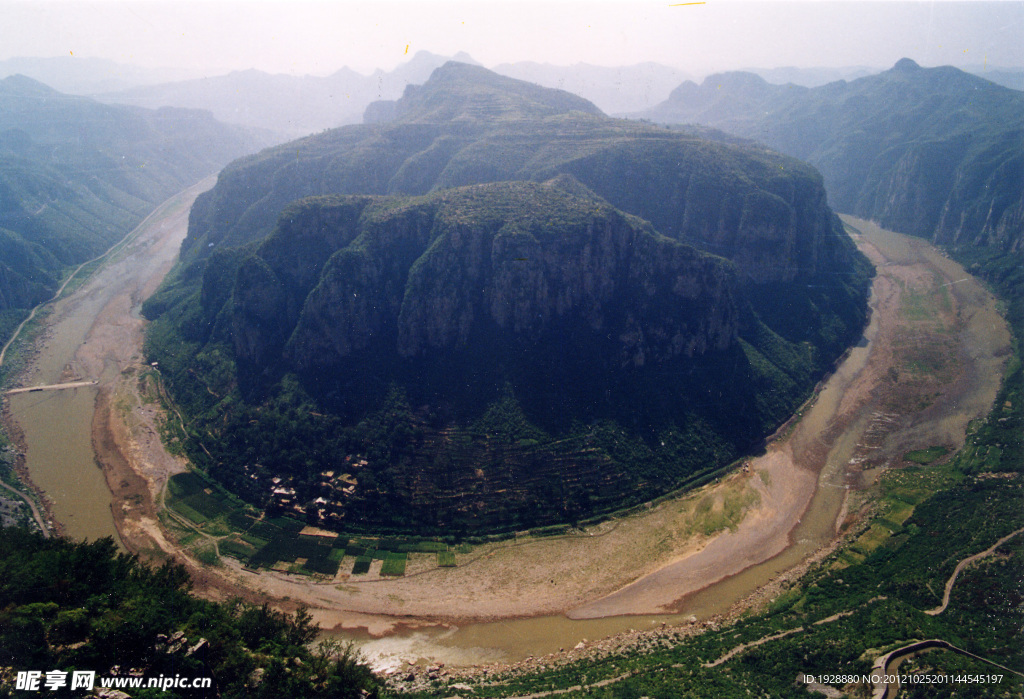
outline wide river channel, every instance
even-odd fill
[[[834,440],[807,509],[790,534],[790,544],[781,553],[686,597],[675,614],[573,620],[561,615],[452,626],[402,626],[381,639],[349,630],[336,635],[355,640],[378,668],[423,658],[455,665],[515,661],[572,647],[584,639],[596,639],[633,629],[643,630],[663,623],[683,623],[692,616],[702,620],[725,611],[771,579],[794,567],[836,536],[837,520],[846,496],[845,469],[864,430],[867,416],[852,420],[848,429]],[[71,538],[86,539],[117,535],[110,509],[111,495],[93,452],[91,433],[96,388],[84,387],[67,390],[23,393],[7,397],[12,415],[23,433],[28,472],[36,485],[44,491],[51,504],[51,512]],[[165,203],[141,226],[137,237],[144,238],[146,227],[159,226],[160,245],[142,257],[129,246],[115,254],[85,285],[53,306],[23,385],[42,385],[77,380],[108,380],[120,370],[117,366],[83,360],[80,349],[100,322],[108,301],[128,284],[152,289],[155,274],[165,272],[186,232],[187,216],[182,215],[202,188],[194,188]],[[845,387],[864,367],[879,328],[875,315],[860,342],[846,357],[795,428],[810,438],[826,431],[837,411]],[[137,314],[141,298],[136,298],[130,313]],[[914,241],[936,255],[941,254],[921,241]]]

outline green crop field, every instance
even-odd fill
[[[229,505],[222,499],[204,492],[197,492],[182,498],[182,502],[196,511],[201,513],[209,519],[213,519],[233,512],[234,508]]]
[[[407,561],[406,554],[402,553],[389,553],[383,562],[381,570],[381,575],[390,576],[404,576]]]
[[[226,539],[218,543],[218,547],[221,554],[231,556],[239,560],[244,563],[247,563],[252,555],[256,552],[256,549],[244,542],[232,539]]]
[[[208,521],[208,518],[202,514],[186,504],[182,501],[175,501],[170,506],[174,511],[197,524],[202,524]]]

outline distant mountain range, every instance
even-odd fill
[[[273,75],[254,70],[235,72],[227,75],[154,85],[140,86],[100,95],[102,101],[154,108],[167,105],[211,110],[218,120],[274,130],[287,137],[296,137],[343,125],[361,123],[365,109],[371,102],[398,99],[408,85],[418,85],[426,82],[433,70],[450,60],[476,65],[466,53],[448,57],[421,51],[392,71],[377,70],[369,76],[344,68],[327,77]],[[605,67],[582,64],[566,66],[522,62],[497,66],[495,72],[543,86],[566,90],[590,100],[607,113],[634,111],[651,106],[664,99],[688,75],[678,70],[651,63],[622,67]]]
[[[423,84],[435,69],[450,59],[423,51],[391,71],[378,70],[368,76],[344,67],[328,77],[274,75],[255,70],[234,72],[227,75],[138,87],[97,96],[101,101],[152,108],[168,105],[209,110],[220,121],[273,130],[284,140],[347,124],[360,123],[367,104],[377,100],[398,99],[408,85]],[[459,53],[456,60],[473,62],[468,56]]]
[[[665,99],[678,84],[693,77],[680,70],[650,62],[627,66],[612,67],[598,66],[580,63],[569,66],[560,66],[530,62],[503,63],[493,68],[493,72],[546,87],[564,90],[586,98],[608,114],[616,114],[637,111],[654,105]]]
[[[154,111],[128,107],[105,105],[88,98],[65,95],[22,75],[0,79],[0,342],[5,341],[11,324],[30,307],[50,297],[64,268],[92,258],[120,238],[165,198],[213,173],[229,161],[264,145],[266,141],[242,128],[218,123],[208,113],[169,108]]]
[[[655,122],[703,124],[758,141],[816,166],[824,177],[831,204],[838,210],[879,221],[884,226],[953,246],[992,245],[1008,250],[1024,249],[1024,94],[950,67],[925,69],[905,58],[888,71],[849,82],[842,81],[815,88],[770,84],[752,73],[726,73],[708,78],[699,86],[689,81],[678,87],[666,101],[640,115]]]
[[[366,76],[344,67],[326,77],[271,74],[256,70],[235,71],[229,74],[201,77],[184,70],[139,68],[106,60],[71,57],[37,58],[14,58],[0,61],[0,77],[22,73],[65,93],[95,96],[102,101],[154,108],[169,106],[210,110],[218,120],[276,131],[282,140],[361,121],[365,107],[373,101],[398,99],[407,85],[424,83],[432,71],[450,59],[472,64],[476,62],[463,52],[450,58],[421,51],[392,71],[377,70]],[[649,109],[666,99],[675,87],[696,77],[678,69],[654,63],[612,67],[583,64],[561,66],[526,61],[497,65],[493,72],[583,96],[608,114],[622,115]],[[878,68],[860,67],[785,67],[748,69],[771,83],[816,87],[840,80],[851,80],[880,72]],[[990,80],[1018,90],[1024,88],[1024,69],[976,66],[969,70]]]
[[[65,94],[87,96],[145,85],[179,81],[197,77],[197,71],[175,68],[149,69],[105,59],[66,56],[40,58],[16,57],[0,61],[0,79],[15,75],[24,75]],[[159,105],[164,106],[181,106],[177,105]]]

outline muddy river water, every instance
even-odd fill
[[[345,634],[360,643],[364,652],[378,668],[395,668],[410,660],[425,659],[455,665],[516,661],[568,649],[585,639],[596,639],[622,632],[699,621],[725,612],[765,584],[802,563],[837,537],[851,492],[871,485],[882,469],[895,463],[907,450],[938,444],[956,448],[962,445],[968,421],[987,412],[995,396],[1010,338],[989,294],[958,265],[925,241],[881,230],[869,222],[846,217],[859,244],[880,270],[870,297],[873,314],[861,341],[851,349],[783,442],[794,457],[793,462],[816,472],[813,494],[789,531],[787,545],[778,553],[717,580],[713,570],[702,570],[711,584],[685,595],[671,607],[675,614],[569,618],[582,615],[579,609],[560,615],[415,629],[380,638]],[[940,389],[944,396],[930,408],[905,415],[884,412],[900,402],[883,380],[893,360],[893,346],[905,321],[901,295],[910,291],[939,297],[952,287],[960,327],[956,330],[959,372]],[[638,598],[643,585],[670,589],[684,577],[675,568],[686,568],[690,558],[652,573],[606,599],[626,595],[634,588]],[[601,610],[601,600],[584,607],[592,612]]]
[[[409,660],[428,659],[457,665],[515,661],[571,648],[583,639],[595,639],[630,630],[704,619],[722,613],[778,575],[795,567],[835,538],[850,488],[862,485],[849,469],[864,448],[865,433],[878,425],[878,406],[866,398],[847,411],[843,407],[851,387],[862,381],[883,322],[876,311],[859,344],[851,350],[786,437],[792,453],[819,451],[821,457],[811,468],[800,466],[811,478],[800,516],[789,526],[785,545],[756,561],[721,574],[706,570],[708,586],[666,598],[669,602],[653,608],[667,613],[604,616],[599,599],[568,614],[457,625],[428,625],[414,619],[380,639],[350,630],[333,634],[356,641],[377,668],[394,667]],[[111,312],[136,319],[140,302],[170,266],[186,230],[187,210],[201,186],[172,199],[139,229],[136,242],[118,253],[77,292],[56,304],[24,385],[40,385],[76,380],[110,381],[125,367],[89,349],[90,338],[114,323]],[[11,413],[23,433],[29,476],[47,494],[52,514],[71,537],[92,539],[116,533],[111,512],[111,495],[94,455],[90,433],[97,388],[85,387],[61,391],[25,393],[8,397]],[[919,447],[934,444],[960,445],[967,420],[984,413],[992,401],[1001,371],[1006,332],[985,292],[958,267],[925,242],[881,231],[867,223],[850,220],[864,233],[856,236],[881,271],[885,266],[926,262],[930,272],[951,283],[959,280],[958,298],[975,326],[962,354],[970,369],[953,408],[937,412],[926,422],[906,422],[873,448]],[[667,566],[609,596],[628,595],[634,584],[671,589],[674,578],[688,564],[685,560]],[[110,303],[129,286],[131,303],[118,311]],[[871,305],[880,304],[879,291],[894,288],[876,280]]]
[[[137,322],[141,302],[168,270],[184,237],[188,210],[198,193],[213,185],[212,178],[166,201],[111,251],[102,268],[76,290],[53,304],[44,331],[21,383],[27,387],[90,380],[105,384],[115,379],[122,369],[118,361],[89,350],[101,336],[108,336],[124,323]],[[93,540],[108,535],[119,541],[111,510],[111,493],[92,446],[91,429],[98,388],[89,386],[72,389],[23,393],[7,396],[10,412],[21,433],[27,470],[34,484],[46,494],[50,512],[68,537]],[[123,295],[128,302],[117,308],[117,299]]]

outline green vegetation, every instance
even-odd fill
[[[0,532],[0,656],[11,670],[93,670],[98,678],[112,676],[114,667],[138,669],[147,678],[161,675],[212,678],[214,692],[220,697],[368,697],[381,693],[377,680],[350,649],[326,642],[313,647],[318,631],[304,610],[293,616],[238,601],[217,604],[191,597],[185,569],[169,563],[155,569],[121,553],[109,538],[85,544],[59,539],[45,539],[20,529],[8,528]],[[173,690],[144,690],[131,694],[137,697],[200,697],[211,691]],[[0,697],[29,696],[13,687],[14,675],[10,671],[0,677]]]
[[[383,562],[381,572],[381,576],[404,576],[407,560],[407,554],[403,553],[388,553]]]
[[[728,699],[752,696],[807,697],[808,691],[795,679],[802,674],[868,674],[875,657],[919,639],[939,638],[1019,672],[1024,672],[1021,606],[1024,602],[1024,536],[1018,535],[959,575],[946,611],[934,617],[923,613],[940,605],[945,585],[958,563],[1024,526],[1024,454],[1022,450],[1024,407],[1020,338],[1024,336],[1024,266],[1006,262],[1006,255],[972,249],[961,257],[976,260],[973,272],[990,281],[1004,302],[1014,336],[1014,350],[991,413],[971,426],[965,447],[948,459],[939,457],[939,447],[920,451],[926,463],[892,468],[882,476],[875,516],[841,549],[832,554],[777,597],[767,609],[690,638],[669,633],[636,649],[473,685],[472,697],[514,696],[584,684],[592,687],[559,695],[567,697],[642,697],[661,698],[718,696]],[[946,651],[928,653],[902,664],[900,673],[923,671],[929,674],[1003,674],[1002,683],[983,685],[919,685],[902,691],[900,696],[1019,696],[1024,690],[1022,678]],[[790,635],[747,649],[715,668],[705,667],[741,644],[789,630]],[[412,696],[460,696],[453,686],[437,681],[433,689]],[[855,696],[870,696],[870,686],[835,687]],[[848,614],[834,621],[824,622],[834,614]],[[595,688],[595,683],[610,679],[613,683]]]
[[[926,449],[916,450],[908,452],[903,456],[905,460],[924,465],[928,465],[939,459],[947,454],[949,450],[943,446],[934,446]]]
[[[175,410],[192,417],[181,432],[190,460],[244,499],[271,513],[276,505],[268,480],[280,478],[311,523],[373,533],[402,532],[447,536],[481,532],[508,532],[585,520],[705,481],[786,419],[850,341],[863,319],[863,277],[847,285],[765,284],[757,298],[787,297],[794,305],[781,314],[776,303],[736,301],[729,290],[735,282],[729,265],[664,237],[592,197],[578,196],[555,184],[508,183],[445,191],[422,198],[319,197],[295,203],[282,215],[279,230],[240,260],[224,252],[238,266],[230,303],[217,307],[228,286],[219,263],[203,279],[203,303],[193,296],[177,303],[185,277],[176,277],[153,304],[166,311],[151,325],[146,347],[175,396]],[[523,299],[518,277],[544,279],[542,287],[585,286],[574,251],[607,244],[592,237],[596,229],[632,240],[615,263],[589,272],[599,293],[580,296],[555,324],[546,300]],[[346,470],[339,457],[366,456],[357,479],[344,495],[319,475]],[[479,245],[504,251],[488,272],[466,273],[459,261]],[[198,496],[182,503],[184,515],[214,516],[215,505]],[[677,292],[676,276],[700,276],[706,286],[701,292]],[[235,352],[221,335],[228,327],[249,337],[246,351]],[[531,320],[532,328],[507,327],[506,307]],[[551,262],[531,266],[540,245],[553,249]],[[691,356],[681,349],[682,338],[708,348]],[[464,326],[459,318],[488,317],[493,321]],[[632,316],[645,319],[638,328],[617,325]],[[481,287],[490,303],[462,291]],[[438,303],[455,305],[440,318],[433,310]],[[205,345],[189,339],[215,328]],[[476,225],[471,245],[458,231]],[[387,289],[405,286],[400,305]],[[664,269],[648,270],[659,259],[671,259]],[[792,322],[794,317],[822,319],[822,323]],[[745,328],[737,344],[730,337],[739,327]]]
[[[456,567],[456,556],[454,551],[439,551],[437,554],[437,559],[438,567]]]
[[[258,145],[239,129],[220,124],[196,112],[163,110],[159,112],[102,104],[86,98],[63,95],[19,74],[0,81],[0,347],[5,343],[30,308],[50,298],[72,268],[100,254],[132,230],[155,205]],[[204,147],[193,147],[198,140]]]
[[[890,509],[875,522],[889,532],[864,552],[862,536],[850,548],[834,553],[795,586],[777,598],[768,610],[689,638],[667,634],[644,645],[644,649],[585,660],[473,686],[472,696],[514,696],[619,678],[607,687],[567,693],[567,697],[704,697],[711,686],[723,698],[754,696],[791,697],[806,696],[806,691],[793,680],[803,673],[869,674],[873,658],[916,639],[940,638],[1011,668],[1024,672],[1024,653],[1020,641],[1020,580],[1024,578],[1024,536],[1009,540],[993,558],[985,559],[960,577],[947,612],[933,618],[922,613],[939,605],[945,583],[957,562],[988,547],[999,538],[1024,525],[1024,486],[1018,478],[971,477],[947,465],[934,483],[944,488],[925,497],[902,524],[894,523]],[[917,661],[934,672],[954,674],[969,666],[984,674],[995,671],[982,665],[966,665],[962,658],[930,653]],[[800,627],[804,630],[747,650],[716,668],[704,668],[738,645]],[[1021,678],[1005,673],[1002,686],[986,688],[996,696],[1014,696],[1024,688]],[[903,487],[888,480],[918,480],[902,470],[895,470],[884,479],[890,498],[906,495]],[[458,696],[451,686],[439,681],[434,690],[412,696]],[[851,615],[834,621],[814,624],[840,612]]]
[[[690,533],[708,536],[726,529],[734,531],[739,524],[745,511],[750,507],[757,504],[759,497],[756,491],[741,485],[735,489],[723,490],[718,496],[706,496],[699,501],[694,509],[692,518],[689,524]]]
[[[345,536],[317,536],[300,534],[305,524],[289,516],[261,517],[252,508],[229,493],[220,485],[196,471],[173,475],[168,484],[166,505],[170,511],[184,518],[187,522],[172,522],[182,544],[191,547],[200,560],[211,565],[219,564],[217,553],[235,558],[250,568],[281,569],[295,574],[333,577],[341,567],[346,556],[356,559],[354,569],[365,573],[371,560],[383,560],[382,575],[404,576],[408,554],[434,554],[447,551],[448,545],[442,541],[393,537],[353,539]]]
[[[713,142],[644,124],[608,119],[583,100],[454,63],[408,94],[375,124],[336,129],[238,161],[221,172],[217,187],[196,199],[180,263],[143,309],[150,320],[146,346],[183,421],[167,434],[198,468],[267,514],[295,512],[312,524],[359,534],[415,534],[457,538],[578,524],[706,481],[757,445],[807,399],[815,384],[862,332],[870,270],[828,208],[819,175],[802,164],[763,149]]]
[[[664,102],[648,111],[646,117],[662,123],[703,124],[756,140],[817,167],[823,176],[831,205],[837,210],[878,222],[885,229],[921,236],[941,245],[990,246],[1007,253],[1021,249],[1023,231],[1018,216],[1024,195],[1024,138],[1018,126],[1024,119],[1024,94],[950,67],[923,68],[905,58],[889,70],[868,77],[808,89],[791,85],[773,85],[750,73],[733,72],[708,77],[701,86],[686,82]]]

